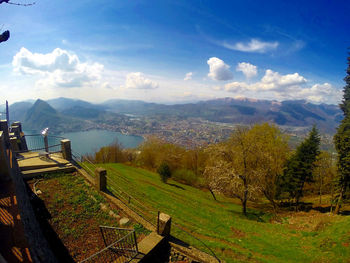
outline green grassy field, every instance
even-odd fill
[[[120,164],[100,164],[108,170],[107,184],[110,191],[116,194],[121,194],[121,190],[126,192],[136,199],[130,198],[130,204],[137,209],[147,217],[155,221],[157,211],[165,212],[172,216],[174,222],[204,242],[219,258],[228,262],[349,262],[350,254],[350,217],[316,213],[302,213],[296,216],[292,213],[286,214],[277,221],[271,220],[273,216],[250,208],[248,217],[244,217],[241,213],[241,209],[236,200],[220,196],[216,202],[208,192],[169,180],[167,185],[160,181],[159,175],[145,170]],[[200,242],[173,225],[172,230],[173,235],[209,253],[208,249]],[[125,196],[125,201],[129,198]]]

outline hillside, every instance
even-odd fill
[[[241,208],[234,199],[218,196],[218,201],[214,201],[212,197],[208,191],[204,191],[169,180],[168,184],[161,183],[158,175],[148,171],[120,164],[97,164],[106,168],[108,172],[108,189],[117,196],[123,198],[128,202],[129,197],[121,195],[123,191],[132,196],[131,200],[129,205],[151,220],[155,220],[157,211],[166,212],[172,216],[172,235],[177,237],[209,253],[211,252],[198,239],[205,243],[219,258],[231,262],[345,262],[350,256],[350,251],[347,247],[350,241],[349,236],[350,218],[346,217],[323,214],[315,210],[305,213],[286,213],[280,218],[272,218],[270,214],[252,208],[248,210],[248,217],[242,217]]]
[[[53,108],[46,102],[42,100],[38,99],[26,112],[23,121],[23,125],[26,129],[31,130],[39,131],[49,126],[51,132],[60,132],[68,128],[72,130],[78,130],[84,128],[84,121],[66,116],[62,115]]]
[[[93,104],[85,101],[62,98],[47,100],[43,106],[44,101],[40,100],[39,104],[32,104],[28,102],[16,103],[10,106],[10,113],[11,119],[27,122],[32,127],[31,121],[37,121],[43,125],[47,123],[60,124],[55,129],[62,132],[63,128],[70,131],[81,130],[88,128],[106,128],[118,131],[123,130],[137,134],[157,134],[156,128],[175,121],[179,122],[183,120],[190,124],[192,118],[223,124],[249,124],[263,122],[269,122],[286,127],[290,130],[310,127],[315,124],[322,133],[333,134],[343,116],[338,106],[323,104],[313,104],[303,100],[278,102],[278,101],[226,98],[182,104],[169,105],[128,100],[110,100],[100,104]],[[152,129],[144,129],[150,125]],[[36,110],[29,109],[32,105]],[[159,132],[167,132],[168,130]]]
[[[151,115],[176,116],[182,118],[197,117],[216,122],[229,123],[251,124],[258,122],[272,122],[279,125],[301,127],[309,127],[316,123],[321,131],[329,133],[334,133],[335,129],[342,118],[342,114],[338,106],[334,105],[321,104],[319,105],[310,103],[303,100],[277,102],[279,101],[260,100],[246,99],[223,98],[218,99],[185,104],[168,105],[135,101],[110,100],[102,104],[110,110],[116,112],[133,114],[138,115]]]

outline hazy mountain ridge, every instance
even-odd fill
[[[81,120],[76,118],[72,118],[68,116],[65,116],[61,114],[55,109],[48,104],[48,103],[44,101],[39,99],[27,110],[23,120],[22,121],[25,129],[38,131],[43,129],[49,127],[52,132],[60,132],[66,130],[78,130],[85,127],[85,123]]]
[[[111,100],[98,104],[94,104],[81,100],[76,100],[64,98],[59,98],[46,101],[38,100],[33,106],[35,109],[30,109],[31,104],[28,102],[22,102],[16,103],[10,106],[10,114],[14,117],[32,126],[31,122],[54,125],[59,130],[64,127],[68,128],[73,125],[76,128],[68,130],[76,130],[80,124],[84,130],[86,121],[93,121],[96,123],[103,123],[110,122],[112,126],[124,123],[130,125],[128,117],[123,114],[129,114],[146,117],[159,116],[159,120],[172,116],[182,119],[193,118],[193,117],[215,122],[249,124],[260,122],[271,122],[284,126],[307,127],[316,124],[322,132],[333,133],[338,125],[343,116],[341,111],[337,105],[319,104],[314,104],[301,100],[282,101],[283,102],[242,98],[238,99],[230,98],[222,98],[192,103],[169,105],[129,100]],[[24,110],[28,113],[23,114]]]

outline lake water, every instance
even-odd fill
[[[73,132],[65,133],[58,135],[71,140],[71,146],[73,151],[80,154],[84,154],[93,153],[101,148],[101,147],[109,145],[117,140],[124,148],[135,148],[144,141],[143,137],[139,136],[130,135],[126,135],[119,132],[115,132],[103,130],[88,130],[90,131]],[[26,137],[28,145],[31,144],[30,140],[38,140],[38,137],[35,138],[31,137]],[[38,134],[38,132],[24,131],[25,135]],[[49,145],[53,145],[52,144],[49,139]]]

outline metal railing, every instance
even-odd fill
[[[64,139],[63,137],[50,135],[46,136],[44,136],[40,134],[35,134],[33,135],[24,135],[26,142],[27,146],[27,150],[22,150],[15,152],[18,153],[31,151],[35,152],[40,151],[44,151],[48,153],[53,153],[62,151],[61,150],[61,140]]]
[[[143,201],[138,198],[135,198],[128,190],[128,193],[122,189],[122,188],[115,179],[121,180],[130,187],[134,184],[129,180],[121,173],[115,170],[108,169],[108,167],[104,167],[108,170],[107,177],[107,189],[113,194],[130,209],[140,216],[146,221],[155,227],[158,227],[158,211],[153,207],[148,206]],[[182,221],[178,222],[177,218],[173,218],[171,235],[178,236],[175,229],[193,240],[194,240],[198,243],[196,245],[191,242],[191,246],[197,249],[205,252],[212,255],[218,262],[221,262],[213,250],[200,238],[195,233],[191,233],[182,226]],[[76,153],[75,158],[81,161],[80,165],[86,170],[86,168],[93,177],[96,176],[92,170],[96,170],[97,166],[87,158]],[[146,194],[143,198],[147,198]],[[103,252],[107,254],[110,252]]]
[[[95,263],[93,262],[102,263],[111,263],[109,262],[121,263],[128,262],[134,258],[138,255],[137,239],[136,238],[135,230],[131,229],[112,227],[104,226],[100,226],[100,230],[106,247],[105,248],[82,261],[79,263]]]

